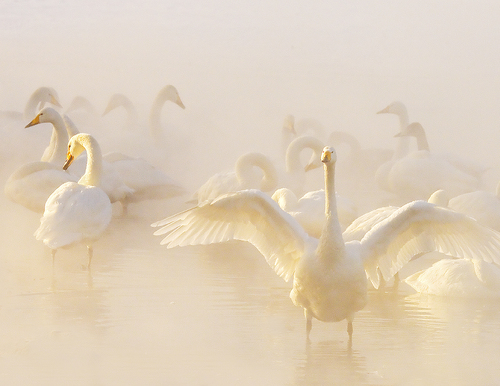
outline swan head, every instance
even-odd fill
[[[396,101],[394,102],[393,102],[383,109],[377,112],[377,114],[382,114],[386,113],[400,115],[407,115],[407,111],[406,107],[402,102]]]
[[[335,163],[337,159],[337,157],[336,152],[334,148],[329,146],[326,146],[323,150],[321,157],[321,161],[325,164]]]
[[[41,87],[36,90],[35,91],[32,96],[40,101],[42,108],[45,103],[50,103],[55,106],[60,107],[62,107],[60,103],[59,102],[59,98],[56,91],[53,88],[49,87]]]
[[[289,133],[295,136],[297,133],[295,129],[295,119],[293,115],[289,114],[285,117],[283,124],[282,131],[288,133]]]
[[[52,122],[59,116],[59,113],[54,109],[50,107],[46,107],[39,111],[39,112],[32,121],[28,123],[25,127],[26,128],[39,124],[39,123]]]
[[[164,101],[168,100],[176,104],[183,109],[185,109],[185,107],[182,101],[176,88],[172,85],[168,85],[161,89],[157,97],[157,100],[164,100]]]
[[[63,166],[63,170],[67,170],[67,169],[71,164],[74,160],[76,158],[85,150],[84,146],[81,144],[80,139],[82,136],[82,134],[78,134],[73,136],[70,140],[68,144],[68,149],[66,159],[66,161]]]

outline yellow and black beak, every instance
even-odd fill
[[[25,127],[26,128],[36,125],[40,123],[39,117],[39,113],[32,121],[28,123]]]
[[[331,160],[332,154],[330,150],[328,149],[324,149],[322,155],[321,160],[323,163],[330,162]]]
[[[70,166],[74,159],[74,156],[68,152],[65,164],[63,166],[63,170],[68,170],[66,169]]]

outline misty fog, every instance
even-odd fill
[[[41,85],[55,88],[64,112],[77,95],[89,99],[97,114],[92,118],[80,110],[68,114],[81,130],[99,139],[103,152],[120,151],[143,158],[184,186],[190,194],[170,200],[141,202],[132,206],[129,220],[116,215],[105,238],[96,243],[93,275],[81,270],[85,254],[83,246],[58,253],[53,273],[49,253],[33,236],[41,216],[2,198],[3,252],[0,316],[4,346],[0,351],[0,378],[32,384],[41,373],[40,384],[70,384],[151,383],[196,384],[322,384],[323,379],[363,384],[406,384],[399,365],[383,362],[398,357],[409,367],[410,384],[439,375],[438,380],[476,380],[471,372],[457,373],[465,363],[456,352],[469,352],[487,382],[497,377],[499,372],[480,360],[484,349],[490,360],[500,327],[497,310],[472,309],[460,304],[443,311],[441,301],[401,296],[384,300],[372,294],[369,305],[358,317],[361,332],[351,351],[345,352],[345,323],[317,323],[316,345],[305,353],[302,311],[289,302],[289,287],[268,267],[261,255],[249,245],[169,250],[161,247],[149,224],[188,207],[185,200],[214,173],[232,170],[239,155],[251,151],[261,152],[282,165],[281,131],[285,117],[291,113],[299,125],[301,120],[315,119],[327,132],[344,131],[353,134],[364,148],[394,149],[400,122],[393,114],[375,114],[395,100],[406,104],[410,121],[422,123],[432,151],[455,154],[487,168],[482,188],[493,192],[500,177],[500,124],[499,27],[500,4],[493,1],[424,1],[414,2],[357,0],[348,2],[225,1],[89,0],[83,2],[55,0],[5,0],[0,3],[0,111],[22,112],[29,97]],[[2,185],[20,164],[39,160],[50,139],[50,123],[24,129],[27,123],[0,115],[0,152]],[[186,109],[167,102],[162,109],[163,144],[150,137],[148,118],[153,100],[162,87],[174,84]],[[101,117],[111,96],[116,93],[127,95],[138,111],[137,127],[127,128],[126,110],[117,109]],[[376,187],[352,197],[363,211],[388,203]],[[454,346],[461,324],[448,324],[464,315],[466,335],[476,333],[483,346],[470,337]],[[323,188],[322,171],[313,171],[307,179],[309,189]],[[379,335],[404,334],[409,328],[414,333],[405,344]],[[433,343],[418,352],[420,359],[413,363],[412,348],[429,339]],[[376,336],[367,327],[390,320],[390,326]],[[493,325],[487,334],[475,325],[483,320]],[[427,365],[428,355],[443,355],[442,362]],[[219,253],[241,258],[240,264],[226,256],[219,262]],[[338,148],[339,168],[346,149]],[[445,362],[452,362],[447,371],[437,368]],[[218,370],[226,361],[231,369]],[[61,379],[51,374],[60,369]],[[111,376],[109,368],[121,375]]]

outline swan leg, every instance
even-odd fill
[[[347,330],[349,338],[348,341],[348,346],[351,347],[352,345],[353,326],[353,323],[354,315],[349,315],[346,319],[348,323],[347,324]]]
[[[51,249],[52,265],[53,269],[55,265],[55,261],[56,249]]]
[[[90,245],[87,246],[88,263],[88,270],[90,271],[91,262],[93,255],[93,247]]]
[[[312,328],[312,316],[308,311],[307,309],[304,309],[304,313],[306,320],[306,335],[308,342],[309,340],[310,332]]]

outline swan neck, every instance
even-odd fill
[[[326,220],[320,239],[318,249],[320,256],[340,256],[339,253],[344,250],[345,246],[342,236],[342,232],[338,216],[335,189],[335,173],[334,164],[325,164],[325,212]]]
[[[287,172],[294,172],[302,170],[303,166],[301,165],[300,154],[305,148],[309,148],[313,150],[319,159],[324,146],[322,142],[318,139],[314,137],[310,136],[303,136],[296,139],[292,141],[288,147],[286,154],[286,168]]]
[[[102,155],[100,147],[98,143],[93,137],[87,137],[80,141],[80,143],[85,149],[87,153],[87,163],[85,172],[83,176],[79,179],[79,184],[91,186],[99,186],[101,181],[102,169]]]
[[[422,130],[418,130],[415,134],[415,135],[417,142],[417,146],[418,150],[423,150],[430,151],[428,142],[425,132]]]
[[[244,186],[252,187],[259,184],[259,182],[253,182],[257,179],[256,174],[253,169],[255,167],[259,168],[263,174],[260,183],[260,189],[265,192],[270,191],[275,189],[278,183],[278,177],[277,172],[274,166],[268,158],[262,154],[258,153],[251,153],[241,156],[237,161],[235,167],[235,171],[238,181]]]
[[[334,147],[338,147],[342,144],[347,144],[349,147],[349,156],[355,156],[361,152],[361,145],[357,139],[357,138],[350,134],[342,131],[335,131],[330,134],[329,140]]]
[[[52,152],[49,156],[47,162],[58,165],[60,165],[64,163],[66,156],[66,152],[69,139],[65,124],[61,116],[57,113],[51,120],[53,127],[49,148],[52,148]]]
[[[410,138],[407,136],[399,136],[398,139],[395,151],[393,157],[394,160],[400,159],[408,154],[410,149]],[[409,124],[409,119],[408,115],[406,111],[402,111],[397,114],[399,119],[400,125],[400,132],[404,132]]]

